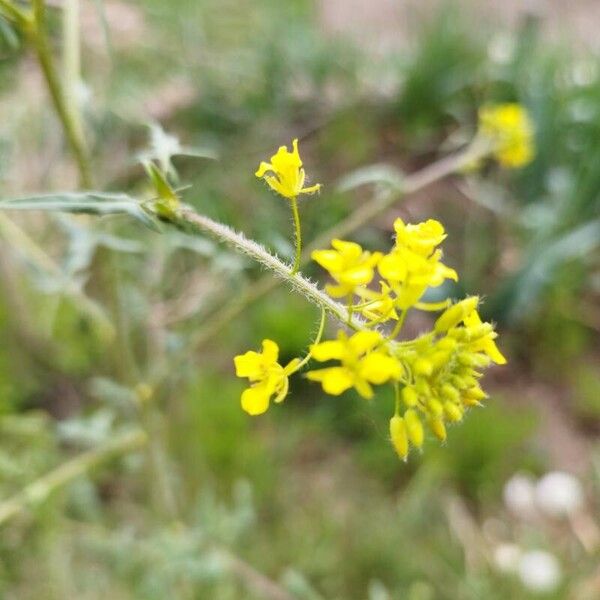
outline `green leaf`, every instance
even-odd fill
[[[0,209],[53,211],[73,213],[82,213],[96,215],[113,215],[124,214],[132,217],[151,229],[160,231],[159,223],[153,215],[137,200],[123,193],[113,193],[92,192],[76,193],[67,192],[63,193],[50,194],[12,199],[0,200]]]

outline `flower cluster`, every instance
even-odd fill
[[[525,166],[531,162],[535,156],[534,133],[534,128],[528,113],[519,103],[506,103],[495,105],[487,105],[482,107],[479,112],[479,127],[480,135],[489,140],[493,145],[493,154],[500,164],[509,168],[517,168]]]
[[[390,423],[391,438],[398,453],[403,459],[408,455],[409,443],[418,448],[422,446],[424,438],[424,422],[439,440],[446,441],[446,424],[461,421],[467,409],[477,405],[487,397],[479,383],[483,369],[493,363],[504,364],[506,360],[495,344],[496,333],[491,324],[482,322],[477,311],[478,297],[474,296],[452,305],[444,311],[435,323],[434,330],[410,342],[399,343],[396,352],[405,369],[406,376],[402,381],[403,386],[398,396],[395,415]]]
[[[332,249],[312,251],[312,259],[329,272],[336,284],[326,286],[326,291],[335,298],[346,297],[352,310],[360,311],[373,326],[389,320],[399,320],[398,313],[403,314],[410,308],[437,309],[441,306],[419,302],[428,288],[440,286],[446,279],[457,280],[457,272],[442,263],[442,251],[436,247],[447,237],[443,227],[438,221],[432,220],[417,224],[406,224],[400,219],[396,219],[394,226],[396,237],[395,245],[388,254],[364,251],[358,244],[341,240],[332,240]],[[368,287],[375,277],[375,267],[381,277],[377,291]],[[356,304],[353,296],[359,296]]]
[[[488,397],[479,385],[484,369],[494,363],[503,365],[506,361],[496,345],[493,325],[482,321],[478,312],[480,298],[473,295],[453,304],[449,298],[432,304],[424,299],[427,290],[441,286],[446,280],[458,280],[456,271],[442,262],[443,254],[440,246],[446,237],[443,225],[434,219],[412,225],[397,218],[394,223],[395,241],[389,252],[369,252],[353,241],[334,239],[330,248],[312,251],[311,258],[327,271],[332,281],[324,288],[329,296],[345,304],[334,309],[324,293],[317,291],[323,314],[319,331],[304,360],[294,359],[284,367],[278,361],[278,345],[270,340],[264,340],[262,352],[250,351],[234,358],[237,376],[249,378],[250,385],[241,395],[242,409],[253,415],[265,413],[271,401],[283,402],[289,387],[289,376],[298,371],[310,360],[327,364],[306,373],[307,379],[320,383],[325,393],[336,396],[353,389],[366,400],[374,398],[376,386],[391,385],[395,393],[395,408],[389,424],[391,442],[400,458],[406,459],[411,447],[422,448],[427,430],[443,442],[446,438],[448,425],[462,420],[466,411]],[[517,167],[533,157],[532,130],[526,113],[515,104],[484,108],[481,112],[481,135],[494,141],[493,151],[500,162]],[[299,194],[317,192],[320,186],[304,187],[305,176],[296,139],[291,153],[283,145],[268,163],[261,163],[256,175],[264,178],[270,187],[290,201],[296,224],[296,259],[289,276],[295,278],[300,260],[300,229],[296,201]],[[431,330],[409,340],[400,337],[408,312],[413,309],[440,312]],[[327,308],[354,331],[339,330],[335,339],[321,341]]]

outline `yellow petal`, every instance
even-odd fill
[[[249,351],[244,354],[234,357],[234,362],[236,370],[236,376],[241,377],[247,377],[253,380],[260,379],[264,371],[262,355],[254,351]]]
[[[279,348],[277,344],[273,341],[269,339],[263,339],[262,344],[263,352],[262,350],[263,359],[266,365],[272,365],[277,363],[279,352]]]
[[[273,167],[270,163],[262,162],[261,162],[258,169],[255,173],[255,177],[261,178],[264,176],[267,171],[274,171]]]
[[[369,284],[373,278],[374,272],[372,268],[366,265],[359,265],[359,266],[343,271],[339,276],[340,283],[353,286]]]
[[[347,369],[343,367],[332,367],[308,372],[307,377],[309,380],[321,382],[324,391],[329,394],[334,395],[339,395],[353,386],[354,378],[351,372]]]
[[[255,386],[245,389],[241,396],[241,403],[242,409],[251,415],[255,416],[266,412],[269,406],[270,396],[271,395],[265,382]]]
[[[339,251],[343,255],[345,259],[349,261],[358,259],[361,255],[363,251],[362,247],[358,244],[354,242],[346,241],[338,239],[333,239],[331,243],[332,247]]]
[[[378,269],[382,277],[391,281],[402,281],[406,278],[407,272],[407,266],[405,261],[404,261],[398,256],[392,253],[393,254],[384,255],[379,262]]]
[[[372,352],[360,361],[360,376],[373,384],[380,385],[388,381],[392,378],[399,379],[402,374],[402,370],[399,362],[395,359],[380,352]]]
[[[350,337],[348,344],[354,353],[358,355],[364,354],[374,348],[381,340],[381,334],[375,331],[359,331]]]
[[[311,253],[311,259],[328,271],[333,272],[342,271],[344,264],[344,262],[340,253],[335,250],[316,250]]]
[[[327,284],[325,287],[327,294],[333,298],[339,298],[346,297],[353,292],[353,286],[345,285],[335,285]]]
[[[367,380],[359,376],[354,379],[354,386],[359,395],[368,400],[370,400],[374,395],[373,389],[370,385]]]
[[[346,355],[346,346],[344,342],[339,340],[330,340],[311,346],[310,349],[310,353],[314,359],[320,362],[335,359],[341,360]]]
[[[507,363],[506,359],[500,351],[494,341],[489,340],[484,344],[483,350],[488,357],[494,362],[499,365],[502,365]]]
[[[315,184],[315,185],[300,189],[300,193],[303,194],[313,194],[319,192],[322,186],[321,184]]]

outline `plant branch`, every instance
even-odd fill
[[[39,505],[48,499],[51,494],[68,483],[111,459],[138,449],[145,445],[147,441],[147,434],[140,430],[135,430],[94,449],[85,452],[61,465],[25,487],[18,493],[0,504],[0,526],[13,517],[26,512],[31,507]]]
[[[346,324],[356,331],[366,326],[366,322],[356,315],[350,315],[346,307],[333,300],[313,283],[298,273],[292,275],[291,267],[269,252],[263,247],[230,228],[207,217],[199,214],[188,208],[184,208],[176,213],[172,219],[175,224],[186,231],[191,230],[207,234],[232,247],[237,251],[250,257],[265,267],[281,279],[285,281],[309,300],[329,313],[342,323]]]
[[[79,171],[80,182],[83,187],[88,188],[92,186],[91,172],[86,148],[82,133],[78,127],[72,111],[70,110],[56,70],[50,44],[46,31],[45,6],[44,0],[32,0],[34,20],[25,28],[31,45],[35,51],[47,85],[54,108],[64,129],[67,140]]]

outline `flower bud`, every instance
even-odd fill
[[[433,365],[428,359],[418,358],[414,363],[413,370],[416,375],[422,375],[429,376],[433,371]]]
[[[390,436],[393,445],[398,455],[402,460],[406,460],[408,453],[409,445],[406,424],[403,418],[398,415],[394,415],[390,420],[389,425]]]
[[[402,397],[403,401],[407,407],[412,407],[416,405],[418,401],[418,395],[414,387],[410,386],[405,386],[402,391]]]
[[[441,390],[441,395],[448,400],[455,402],[459,402],[460,396],[458,390],[452,385],[447,383],[447,384],[442,385]]]
[[[457,422],[461,420],[463,416],[463,412],[461,408],[456,404],[450,401],[446,401],[444,404],[444,412],[448,420],[452,422]]]
[[[443,405],[438,399],[434,398],[430,398],[427,403],[428,408],[431,414],[436,417],[440,417],[443,413]]]
[[[446,332],[457,325],[472,313],[477,308],[479,301],[479,296],[471,296],[457,303],[445,310],[435,323],[434,330],[438,333]]]
[[[404,418],[408,435],[410,441],[415,447],[420,448],[422,447],[424,438],[424,432],[422,423],[416,411],[411,408],[404,413]]]
[[[431,430],[438,439],[442,442],[446,440],[446,429],[442,419],[438,418],[433,418],[428,421],[429,426]]]

